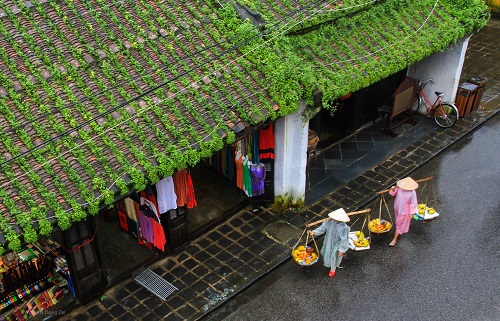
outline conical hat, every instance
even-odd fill
[[[418,187],[418,183],[415,181],[410,177],[406,177],[398,181],[396,185],[400,188],[406,190],[416,190]]]
[[[343,208],[341,208],[329,213],[328,216],[332,219],[337,221],[346,222],[350,221],[350,219],[349,217]]]

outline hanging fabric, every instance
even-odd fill
[[[252,182],[252,196],[258,196],[264,194],[265,190],[264,185],[264,181],[266,177],[266,169],[265,164],[261,163],[260,164],[252,165],[250,166],[250,170]]]
[[[252,159],[253,163],[257,164],[260,162],[259,141],[259,132],[257,131],[253,133],[253,138],[252,151],[253,157]]]
[[[146,216],[140,207],[137,212],[137,216],[139,219],[139,231],[141,238],[142,238],[148,243],[153,243],[154,241],[154,237],[153,224],[152,220],[155,221],[150,217]]]
[[[237,148],[235,154],[235,158],[236,178],[236,184],[240,189],[244,190],[243,177],[243,154],[242,154],[240,149]]]
[[[166,242],[165,233],[162,225],[159,223],[152,220],[153,238],[153,244],[154,246],[162,251],[164,251]]]
[[[244,190],[247,196],[251,197],[252,195],[252,181],[250,172],[250,168],[251,162],[248,158],[248,156],[243,156],[243,178]]]
[[[157,196],[158,208],[160,213],[162,214],[172,209],[177,209],[177,197],[175,193],[175,189],[173,180],[172,175],[163,179],[156,183]]]
[[[274,127],[272,122],[268,127],[259,130],[259,146],[260,160],[267,159],[274,159]]]
[[[186,174],[187,194],[187,208],[190,209],[191,209],[198,205],[197,204],[195,196],[194,187],[189,171],[188,170]]]
[[[136,210],[136,202],[130,198],[128,197],[124,199],[125,209],[127,216],[131,219],[136,222],[138,221]]]
[[[176,203],[177,207],[181,207],[187,204],[187,190],[186,169],[183,169],[173,173],[172,177],[174,185],[174,192],[176,195]]]
[[[145,216],[153,219],[158,222],[160,222],[160,215],[156,198],[152,190],[151,186],[147,186],[146,189],[140,192],[140,209]]]
[[[128,232],[129,231],[125,205],[124,201],[123,200],[116,203],[115,202],[115,207],[118,215],[119,221],[119,226],[124,230]]]

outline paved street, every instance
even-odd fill
[[[343,263],[343,268],[334,279],[327,278],[328,269],[318,264],[308,270],[300,267],[289,261],[236,297],[232,303],[221,309],[236,310],[224,320],[344,320],[356,318],[367,320],[497,320],[500,313],[500,269],[498,265],[500,243],[498,235],[500,224],[498,217],[500,206],[500,167],[500,154],[497,149],[500,138],[500,117],[498,113],[483,126],[460,141],[413,173],[413,177],[434,176],[434,184],[438,201],[436,208],[442,215],[434,221],[423,224],[413,220],[409,233],[401,237],[395,248],[388,247],[391,235],[374,236],[372,250],[361,252],[349,251]],[[220,320],[221,314],[214,313],[206,320]]]

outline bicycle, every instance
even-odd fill
[[[412,107],[412,114],[417,113],[423,103],[424,107],[425,105],[427,115],[433,116],[436,123],[439,127],[446,128],[452,127],[457,122],[459,115],[458,110],[454,104],[442,101],[442,97],[444,93],[436,91],[435,93],[437,97],[433,105],[424,90],[425,85],[429,82],[435,83],[431,77],[424,81],[420,80],[419,79],[414,100]]]

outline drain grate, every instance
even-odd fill
[[[176,290],[178,290],[177,288],[157,274],[149,269],[141,268],[133,273],[134,280],[157,296],[161,299],[164,300]]]

